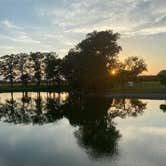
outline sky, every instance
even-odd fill
[[[74,47],[78,42],[85,38],[86,34],[95,30],[99,31],[104,30],[113,30],[113,32],[119,32],[121,35],[119,42],[123,49],[119,55],[122,60],[130,56],[137,56],[144,59],[148,65],[148,71],[144,74],[156,74],[161,70],[166,68],[166,0],[0,0],[0,56],[13,53],[39,51],[46,52],[50,51],[57,52],[61,58],[66,55],[69,49]]]

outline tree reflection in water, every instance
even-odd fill
[[[119,117],[123,118],[127,116],[127,115],[132,116],[136,116],[139,114],[143,113],[143,111],[146,107],[146,103],[136,99],[127,100],[123,99],[118,99],[96,98],[85,98],[78,96],[70,96],[69,100],[64,106],[64,114],[69,120],[71,125],[78,126],[78,130],[74,134],[77,139],[80,146],[85,148],[88,154],[92,157],[96,158],[108,155],[108,156],[117,155],[118,151],[117,143],[120,137],[120,133],[116,128],[113,120],[115,117]]]
[[[110,118],[114,118],[118,116],[118,117],[125,118],[127,116],[133,116],[135,117],[141,114],[143,114],[143,113],[146,108],[147,103],[140,101],[142,100],[136,99],[114,99],[111,106],[108,111],[108,116],[109,114]]]
[[[42,98],[42,97],[39,91],[34,99],[30,97],[29,97],[27,92],[23,92],[22,94],[22,98],[20,99],[14,99],[12,94],[10,99],[5,100],[5,102],[0,103],[0,115],[1,121],[8,122],[8,123],[21,124],[19,123],[27,124],[31,123],[34,124],[38,124],[40,125],[46,123],[54,122],[62,118],[63,116],[60,110],[60,107],[64,104],[60,99],[59,100],[60,96],[56,96],[54,95],[50,97],[49,94],[46,98]]]
[[[114,118],[119,117],[124,118],[127,116],[137,116],[142,113],[146,108],[146,103],[144,103],[140,100],[136,99],[119,99],[97,98],[89,98],[80,96],[72,95],[63,98],[63,95],[56,93],[49,93],[44,97],[39,91],[35,98],[28,96],[28,92],[22,92],[22,99],[14,99],[13,95],[12,93],[10,99],[6,100],[0,103],[0,115],[1,121],[17,124],[23,123],[24,124],[36,124],[41,125],[47,123],[55,122],[63,118],[63,117],[67,118],[72,126],[77,126],[76,130],[74,133],[78,143],[81,147],[85,148],[87,153],[93,158],[108,156],[118,155],[118,146],[117,146],[120,135],[119,131],[116,129],[116,125],[113,120]]]

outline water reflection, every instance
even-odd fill
[[[147,103],[140,101],[142,100],[134,99],[114,99],[112,104],[108,112],[109,112],[109,116],[112,118],[114,118],[118,116],[122,118],[125,118],[127,116],[133,116],[135,117],[141,114],[143,114],[143,113],[146,108]]]
[[[165,114],[166,110],[166,101],[165,99],[165,103],[160,105],[160,108]]]
[[[24,93],[14,96],[12,92],[10,96],[6,99],[1,101],[0,106],[0,117],[1,121],[9,123],[18,124],[25,124],[42,125],[48,123],[56,122],[63,118],[67,118],[71,125],[72,126],[76,127],[74,134],[75,137],[79,146],[85,149],[88,155],[93,158],[97,158],[101,157],[118,155],[118,140],[122,137],[114,122],[114,118],[118,117],[123,118],[130,116],[137,116],[143,113],[147,104],[137,99],[119,99],[97,98],[89,98],[66,93],[36,93],[30,94],[26,92],[22,92]]]
[[[114,155],[118,153],[117,144],[119,137],[120,139],[120,134],[112,120],[108,115],[107,117],[107,111],[111,105],[112,101],[112,99],[97,98],[93,98],[93,99],[74,96],[72,96],[64,106],[65,115],[69,120],[71,125],[78,126],[78,128],[75,132],[74,134],[77,139],[78,144],[82,147],[86,149],[86,151],[90,156],[91,157],[96,158],[108,155],[110,156]]]
[[[11,93],[11,97],[0,103],[0,117],[2,121],[10,123],[19,124],[21,123],[26,124],[30,123],[35,124],[41,124],[39,125],[46,123],[53,122],[63,117],[61,114],[60,107],[64,104],[64,100],[65,99],[61,98],[61,95],[57,96],[57,94],[53,94],[52,98],[51,94],[47,94],[47,97],[45,98],[42,97],[40,92],[36,93],[36,97],[30,97],[27,92],[22,92],[22,97],[18,98],[17,97],[15,98],[13,97],[13,93]]]
[[[109,125],[115,117],[119,117],[124,118],[127,116],[137,116],[142,113],[146,108],[146,104],[141,101],[137,99],[118,99],[96,98],[90,98],[72,95],[69,96],[67,93],[57,94],[59,93],[48,93],[44,94],[40,92],[38,92],[34,95],[29,96],[28,92],[22,92],[22,96],[18,96],[14,97],[12,92],[8,97],[8,98],[0,102],[0,117],[2,121],[7,122],[18,124],[19,123],[25,123],[42,124],[46,123],[53,122],[64,117],[65,117],[69,120],[71,125],[76,126],[87,124],[93,124],[94,122],[99,124],[101,121],[105,121],[108,124],[105,126],[109,126]]]

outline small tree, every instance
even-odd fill
[[[40,86],[41,81],[44,74],[43,73],[44,69],[44,65],[43,61],[44,59],[44,55],[42,53],[38,52],[34,53],[31,53],[30,56],[31,66],[33,70],[33,76],[36,81],[37,81],[37,85]]]
[[[129,81],[136,81],[139,74],[140,74],[144,71],[147,71],[147,66],[143,59],[139,59],[138,57],[127,57],[129,58],[125,59],[124,63],[120,63],[117,65],[118,71],[116,76],[116,80],[115,83],[121,86],[125,86],[125,83]]]
[[[58,58],[57,54],[49,53],[47,53],[46,52],[44,61],[45,65],[45,76],[49,85],[51,82],[56,83],[54,82],[59,82],[58,79],[59,81],[60,73],[59,75],[60,71],[60,64],[61,60],[59,59]]]
[[[143,59],[139,59],[138,57],[134,56],[133,57],[129,57],[125,60],[124,64],[123,68],[124,66],[124,70],[126,70],[126,73],[129,80],[134,81],[136,80],[137,76],[143,72],[143,71],[147,71],[147,65]]]
[[[0,63],[0,73],[4,79],[10,82],[11,86],[12,87],[13,87],[13,83],[16,78],[17,74],[17,69],[18,59],[18,55],[10,54],[12,55],[6,55],[1,57],[0,60],[1,60]]]
[[[19,78],[21,81],[23,86],[27,86],[28,82],[29,79],[30,81],[30,74],[29,72],[30,68],[30,64],[28,64],[29,60],[29,55],[24,53],[22,53],[18,55],[19,59],[18,57],[18,64]]]
[[[159,72],[157,76],[158,76],[159,79],[161,84],[166,86],[166,70],[163,70]]]

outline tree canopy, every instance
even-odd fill
[[[64,58],[60,59],[56,53],[50,52],[45,53],[39,52],[23,53],[17,54],[5,55],[0,58],[0,74],[4,80],[9,81],[12,86],[14,81],[21,81],[23,86],[27,86],[29,81],[35,81],[36,85],[40,85],[42,80],[44,80],[50,85],[56,85],[60,86],[61,80],[65,81],[65,83],[74,89],[101,89],[112,88],[113,85],[122,83],[124,85],[126,81],[134,81],[142,72],[147,70],[147,66],[144,60],[138,57],[128,57],[124,62],[120,62],[118,54],[123,49],[119,46],[118,41],[120,38],[120,34],[109,30],[104,31],[94,31],[86,35],[85,39],[79,42],[74,48],[70,49],[68,53]],[[159,77],[162,78],[162,84],[163,82],[163,74],[161,73]]]
[[[137,78],[142,72],[147,71],[147,65],[144,60],[138,57],[135,56],[129,57],[123,61],[125,62],[120,64],[122,65],[119,65],[119,74],[118,72],[120,81],[123,85],[126,81],[136,81]]]
[[[113,67],[116,58],[121,49],[117,42],[120,36],[118,33],[114,33],[111,31],[103,31],[99,32],[95,31],[94,32],[87,34],[86,38],[76,45],[76,47],[70,50],[67,56],[65,56],[64,61],[64,69],[65,75],[68,81],[71,82],[74,87],[80,88],[98,88],[105,87],[108,83],[111,77],[110,76],[108,70],[112,65]]]

